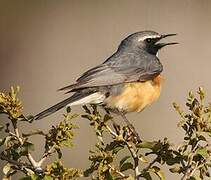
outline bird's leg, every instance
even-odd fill
[[[120,114],[123,119],[132,133],[135,139],[135,141],[136,139],[138,143],[141,142],[142,142],[140,138],[138,133],[136,131],[134,127],[126,117],[124,113],[120,112]]]

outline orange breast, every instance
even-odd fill
[[[130,112],[138,111],[136,112],[138,112],[142,110],[148,105],[150,104],[158,98],[160,94],[161,88],[161,83],[162,79],[160,75],[158,76],[152,80],[144,82],[138,82],[126,83],[124,87],[124,89],[120,95],[114,96],[109,96],[106,100],[107,105],[112,108],[116,108],[121,111]]]

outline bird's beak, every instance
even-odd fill
[[[161,35],[161,37],[162,39],[170,36],[174,36],[178,34],[165,34]]]
[[[158,49],[160,49],[164,47],[164,46],[171,45],[180,44],[177,42],[171,42],[167,43],[157,43],[155,44]],[[164,34],[163,36],[162,34],[158,41],[160,41],[160,40],[170,36],[174,36],[178,34]]]

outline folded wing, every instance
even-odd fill
[[[152,57],[147,56],[143,57],[137,54],[137,55],[133,53],[131,56],[130,54],[126,56],[125,57],[122,53],[121,57],[115,56],[115,61],[114,61],[113,57],[112,57],[104,63],[89,70],[83,74],[80,78],[76,80],[76,83],[62,88],[59,90],[64,90],[75,91],[79,89],[94,87],[114,85],[126,82],[145,81],[152,79],[162,72],[162,65],[156,56],[150,56]]]

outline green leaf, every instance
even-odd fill
[[[53,180],[53,178],[49,175],[45,175],[43,179],[44,180]]]
[[[0,125],[0,131],[4,129],[4,126]]]
[[[11,165],[12,164],[8,163],[3,167],[3,173],[6,175],[12,170]]]
[[[112,152],[114,153],[112,154],[116,154],[121,150],[125,148],[122,146],[118,146],[114,148]]]
[[[113,176],[112,175],[108,169],[105,173],[105,179],[108,180],[114,180]]]
[[[27,173],[27,175],[31,175],[35,173],[34,172],[32,169],[26,167],[24,168]]]
[[[91,121],[93,120],[93,117],[90,115],[84,114],[86,115],[81,115],[81,117],[87,119]]]
[[[137,148],[144,148],[149,149],[153,149],[154,147],[157,143],[157,142],[144,141],[136,145]]]
[[[72,142],[68,139],[67,140],[63,140],[61,143],[63,146],[68,147],[73,147],[73,146]]]
[[[206,148],[201,148],[197,150],[196,153],[200,155],[204,158],[207,158],[209,156],[208,152]]]
[[[32,176],[31,174],[31,179],[34,180],[40,180],[44,179],[34,174]]]
[[[159,167],[155,166],[154,166],[149,169],[149,170],[155,173],[160,179],[161,180],[165,180],[165,175],[164,174]]]
[[[197,138],[202,141],[206,141],[206,138],[202,135],[201,135]]]
[[[189,180],[200,180],[202,179],[198,176],[191,176]]]
[[[4,143],[4,140],[6,139],[0,139],[0,145],[1,147]]]
[[[13,139],[15,139],[11,136],[7,136],[4,140],[4,144],[7,148],[9,144],[9,142]]]
[[[129,175],[130,176],[125,179],[126,180],[135,180],[133,176]]]
[[[82,106],[85,111],[87,114],[91,114],[91,111],[89,109],[85,104],[84,106]]]
[[[26,177],[22,177],[18,180],[32,180],[31,176],[24,176]]]
[[[133,164],[129,162],[124,163],[120,168],[121,173],[122,172],[128,170],[129,169],[133,169]]]
[[[103,119],[103,123],[104,121],[105,123],[113,118],[112,117],[110,114],[105,114]]]
[[[32,123],[35,117],[33,115],[29,115],[25,117],[21,120],[24,121],[29,121],[27,122]]]
[[[89,177],[95,170],[95,166],[91,166],[91,167],[87,169],[83,172],[84,176],[85,177]]]
[[[180,155],[176,155],[178,156],[174,157],[173,154],[168,154],[165,158],[166,164],[170,166],[174,165],[175,164],[179,164],[181,161],[183,157]],[[175,152],[174,153],[175,155]]]
[[[139,160],[144,163],[148,163],[148,161],[146,157],[144,155],[140,154],[139,156]]]
[[[34,144],[29,142],[24,142],[23,147],[26,148],[27,151],[34,151],[35,147],[34,149]]]
[[[149,172],[145,172],[142,176],[147,180],[152,180],[152,178]]]
[[[200,95],[200,100],[203,101],[205,97],[205,92],[203,88],[204,87],[199,87],[199,89],[197,93]]]
[[[170,170],[170,172],[175,173],[181,173],[182,169],[179,165],[176,165],[168,170]]]
[[[5,177],[3,177],[2,180],[11,180],[11,178]]]
[[[126,156],[120,160],[120,166],[119,164],[120,168],[124,163],[128,162],[128,160],[132,157],[128,156]]]
[[[108,151],[112,151],[113,154],[116,154],[125,147],[123,146],[122,142],[118,141],[114,141],[109,144],[107,144],[105,150]]]
[[[71,110],[70,106],[67,106],[66,111],[68,113],[72,112],[71,111]]]
[[[58,159],[61,159],[62,155],[62,152],[60,148],[55,148],[56,151],[58,156]]]

